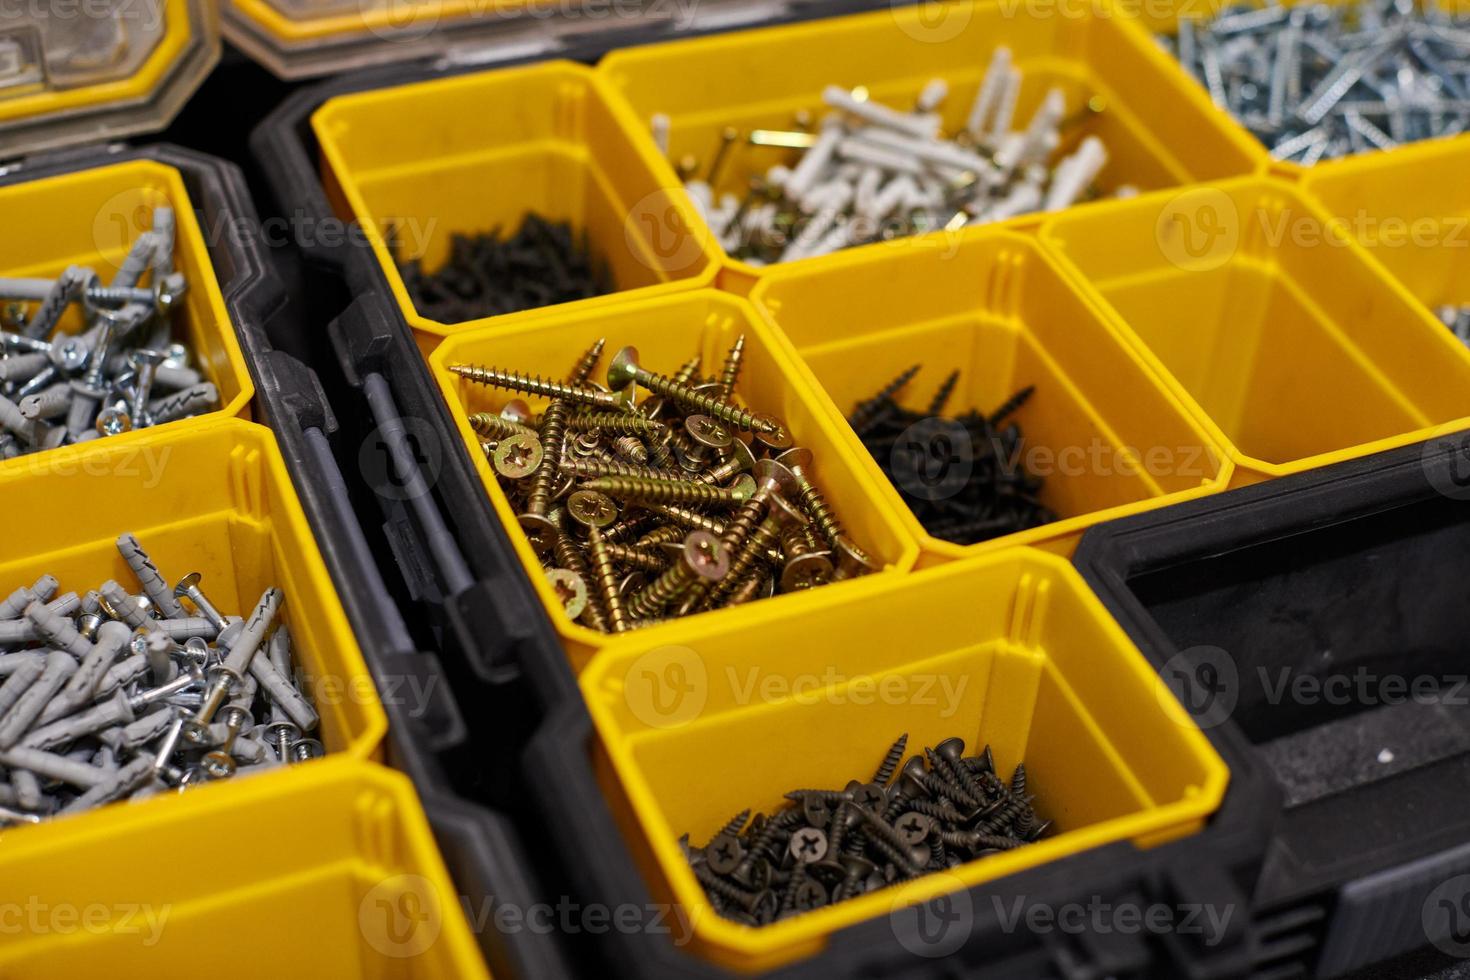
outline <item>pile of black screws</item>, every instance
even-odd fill
[[[111,579],[83,596],[72,591],[58,596],[59,581],[49,574],[0,601],[0,824],[33,824],[125,799],[136,799],[322,756],[325,748],[312,736],[320,718],[296,682],[289,627],[274,624],[284,597],[275,587],[266,590],[247,619],[222,615],[201,590],[201,575],[193,572],[171,587],[133,535],[123,534],[116,544],[143,592],[135,594]]]
[[[95,270],[71,265],[56,280],[0,278],[0,460],[191,417],[217,408],[218,389],[190,367],[189,348],[173,341],[172,315],[188,284],[174,266],[175,216],[171,208],[159,207],[152,213],[152,228],[138,237],[109,285],[103,286]],[[84,330],[74,334],[59,333],[58,324],[73,305],[82,313]]]
[[[791,805],[773,814],[739,813],[703,847],[691,847],[686,835],[681,841],[694,872],[716,910],[726,918],[751,926],[766,925],[992,854],[1016,849],[1041,838],[1051,826],[1034,812],[1023,763],[1017,766],[1008,784],[997,776],[989,745],[979,756],[965,757],[963,740],[950,738],[899,766],[908,744],[904,734],[893,745],[870,782],[852,781],[842,790],[799,789],[785,794]]]
[[[606,372],[606,388],[591,380],[605,348],[601,339],[585,352],[564,383],[497,368],[458,364],[449,369],[472,383],[552,399],[538,418],[522,400],[511,400],[499,414],[477,413],[468,418],[571,620],[610,634],[861,575],[879,567],[849,537],[815,481],[811,451],[797,446],[779,418],[746,409],[734,400],[744,358],[745,337],[733,343],[716,378],[703,378],[697,355],[668,377],[646,369],[632,346],[617,351]]]
[[[421,259],[400,259],[395,235],[389,235],[395,261],[418,314],[441,323],[456,323],[594,297],[613,291],[611,277],[606,265],[595,258],[585,232],[577,237],[568,223],[553,223],[529,213],[513,236],[503,238],[500,228],[478,235],[453,234],[449,257],[436,273],[425,272]]]
[[[896,398],[921,369],[914,365],[855,408],[848,420],[864,445],[930,535],[956,544],[969,545],[1051,523],[1058,517],[1039,500],[1044,480],[1026,471],[1023,458],[1024,439],[1020,426],[1010,418],[1034,395],[1034,386],[1025,387],[988,414],[973,409],[952,419],[941,416],[960,376],[958,371],[949,374],[923,413],[902,408]]]

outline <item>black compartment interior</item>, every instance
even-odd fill
[[[1392,509],[1218,554],[1194,557],[1133,576],[1128,585],[1177,648],[1211,647],[1225,650],[1237,665],[1239,699],[1232,716],[1284,790],[1289,809],[1395,779],[1408,779],[1418,770],[1470,755],[1470,688],[1464,682],[1470,634],[1470,504],[1437,495]]]

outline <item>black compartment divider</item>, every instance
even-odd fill
[[[1221,752],[1240,759],[1240,768],[1273,785],[1281,801],[1254,903],[1259,920],[1298,925],[1264,933],[1261,957],[1324,977],[1339,976],[1441,942],[1438,899],[1447,883],[1470,871],[1470,813],[1460,804],[1470,783],[1470,670],[1463,652],[1470,632],[1470,434],[1462,433],[1101,526],[1085,535],[1074,562],[1151,661],[1164,672],[1208,670],[1217,702],[1211,706],[1201,688],[1196,707],[1215,724],[1207,732]]]

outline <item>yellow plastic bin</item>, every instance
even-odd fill
[[[1040,544],[1067,554],[1090,525],[1218,490],[1227,484],[1231,468],[1209,436],[1091,302],[1083,298],[1031,238],[1003,231],[982,230],[951,240],[918,239],[776,268],[767,273],[751,296],[794,348],[844,435],[921,546],[920,566],[1014,544]],[[922,483],[900,488],[889,481],[845,420],[857,405],[913,364],[924,368],[897,398],[904,407],[922,412],[952,369],[961,372],[946,411],[950,416],[974,409],[991,412],[1024,386],[1035,386],[1035,395],[1013,416],[1026,436],[1021,460],[1027,470],[1045,479],[1041,501],[1061,516],[1057,522],[976,545],[959,546],[928,535],[908,506],[936,489]],[[954,457],[957,466],[973,458],[962,445]]]
[[[621,97],[619,116],[658,163],[658,175],[667,187],[680,186],[672,164],[658,153],[649,130],[653,114],[670,116],[669,156],[676,160],[690,153],[707,164],[725,127],[789,129],[797,111],[824,112],[821,94],[826,85],[865,86],[874,102],[909,107],[927,82],[938,76],[951,88],[942,110],[946,133],[962,126],[996,47],[1007,45],[1025,77],[1015,116],[1024,125],[1053,84],[1063,88],[1071,112],[1079,111],[1093,96],[1103,99],[1105,110],[1066,130],[1064,152],[1090,134],[1104,141],[1111,157],[1098,182],[1107,190],[1130,184],[1146,190],[1251,173],[1257,164],[1249,134],[1219,126],[1152,50],[1156,45],[1119,17],[1094,14],[1092,5],[1045,0],[1048,16],[1035,16],[1027,3],[955,1],[941,4],[900,5],[872,13],[627,49],[610,54],[597,69]],[[789,158],[790,150],[735,146],[731,151],[714,190],[740,194],[752,177]],[[748,289],[758,270],[747,263],[727,260],[731,289]]]
[[[766,970],[818,952],[832,934],[856,922],[1118,841],[1150,845],[1197,830],[1221,802],[1229,772],[1207,740],[1065,561],[1033,550],[1013,549],[892,581],[865,580],[809,609],[769,607],[757,622],[687,622],[597,659],[580,680],[600,737],[592,751],[634,848],[645,852],[652,888],[679,904],[702,954],[738,971]],[[1054,831],[1038,843],[760,928],[734,924],[715,913],[679,848],[682,833],[699,846],[746,806],[770,813],[797,787],[827,788],[870,777],[891,741],[906,731],[910,753],[957,735],[972,753],[989,744],[1002,774],[1024,760],[1038,815],[1054,821]]]
[[[602,86],[590,69],[567,62],[549,62],[534,66],[466,75],[335,98],[315,113],[313,123],[325,160],[324,179],[345,203],[345,214],[366,228],[401,310],[414,330],[435,338],[487,323],[441,324],[417,314],[383,238],[391,225],[401,243],[400,258],[423,257],[427,269],[435,269],[448,253],[452,233],[515,228],[528,211],[586,232],[596,256],[608,265],[618,292],[564,305],[574,309],[599,309],[626,299],[674,291],[713,280],[718,256],[706,236],[688,233],[697,221],[687,195],[662,190],[650,151],[618,125]],[[522,322],[545,308],[490,318],[498,322]]]
[[[0,161],[15,153],[45,150],[79,142],[102,142],[165,128],[221,57],[217,13],[210,0],[91,0],[87,3],[29,3],[8,8],[0,25],[0,61],[4,84],[0,88]]]
[[[627,640],[632,634],[604,634],[570,621],[548,580],[466,418],[476,411],[499,411],[515,394],[469,382],[448,370],[450,365],[469,362],[557,378],[565,376],[578,356],[601,337],[608,342],[601,369],[621,346],[637,346],[642,364],[668,375],[698,352],[707,371],[714,370],[738,335],[746,336],[744,364],[736,390],[737,397],[756,411],[768,412],[782,419],[797,444],[813,452],[812,475],[853,540],[873,558],[898,573],[912,567],[916,550],[898,515],[889,508],[801,375],[746,301],[717,292],[702,290],[638,302],[629,302],[588,313],[547,316],[522,327],[492,327],[454,336],[436,349],[429,362],[489,495],[566,645],[575,667],[580,670],[597,650]],[[841,582],[694,617],[740,623],[759,621],[760,609],[775,606],[811,607],[852,586],[853,582]],[[659,626],[637,631],[637,637],[660,636],[667,627]],[[539,413],[546,401],[532,398],[528,400]],[[876,579],[893,582],[892,575],[878,572]]]
[[[386,731],[386,716],[270,431],[257,425],[229,419],[195,423],[191,428],[143,433],[137,440],[25,457],[0,470],[0,496],[6,503],[0,534],[5,542],[0,579],[6,593],[50,573],[59,579],[61,590],[83,592],[109,579],[128,584],[136,580],[115,546],[118,535],[133,532],[170,582],[197,570],[208,598],[226,615],[247,615],[267,587],[277,586],[285,595],[278,621],[291,627],[294,652],[305,691],[321,715],[320,738],[328,752],[375,759]],[[14,842],[31,835],[65,837],[74,821],[68,817],[49,824],[5,831],[6,848],[0,849],[0,878]],[[250,788],[276,779],[277,772],[227,781],[190,791],[223,798],[247,799]],[[173,800],[160,796],[138,806],[161,814]]]
[[[1308,171],[1302,182],[1307,194],[1315,199],[1414,295],[1429,308],[1470,303],[1470,189],[1463,178],[1470,169],[1470,140],[1458,139],[1411,145],[1386,153],[1364,154]]]
[[[1470,421],[1470,352],[1316,206],[1285,180],[1236,180],[1057,216],[1042,227],[1041,236],[1086,287],[1113,309],[1122,330],[1149,363],[1168,376],[1178,398],[1192,406],[1236,464],[1233,486],[1247,484],[1423,440],[1439,426]]]
[[[102,439],[50,452],[88,453],[115,446],[136,445],[155,435],[195,425],[203,418],[249,417],[254,390],[198,220],[178,171],[151,161],[133,161],[0,187],[0,209],[13,233],[0,237],[0,276],[56,278],[71,264],[95,270],[105,284],[115,273],[139,234],[150,229],[154,207],[172,206],[176,220],[175,262],[188,281],[187,292],[172,314],[175,337],[190,348],[192,366],[219,389],[219,408],[213,413]],[[74,305],[61,320],[59,332],[70,335],[84,329],[81,314]],[[0,463],[0,471],[24,465],[31,455]]]
[[[179,978],[197,976],[204,964],[222,964],[240,975],[280,977],[489,978],[412,786],[404,776],[355,761],[329,759],[262,778],[243,780],[234,794],[205,789],[172,800],[168,811],[150,805],[118,808],[69,820],[66,834],[5,833],[6,899],[0,903],[0,976],[13,980],[110,975]]]

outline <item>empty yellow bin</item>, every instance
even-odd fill
[[[1118,841],[1153,844],[1197,830],[1221,802],[1229,772],[1208,741],[1066,562],[1036,550],[1013,549],[890,581],[864,580],[810,609],[772,609],[756,631],[731,621],[682,622],[657,639],[605,653],[579,679],[601,739],[591,749],[634,849],[642,852],[654,892],[680,904],[700,953],[738,971],[766,970],[818,952],[832,934],[854,923]],[[1051,834],[1034,844],[765,926],[749,927],[721,918],[709,904],[677,841],[685,833],[699,847],[744,807],[768,813],[782,807],[784,794],[801,787],[828,788],[870,779],[891,741],[906,732],[910,755],[953,735],[973,754],[989,743],[1003,776],[1024,760],[1038,816],[1055,821]]]
[[[1069,152],[1088,134],[1101,138],[1111,158],[1098,183],[1107,190],[1130,184],[1146,190],[1251,173],[1257,165],[1249,135],[1220,125],[1154,54],[1152,41],[1117,16],[1095,14],[1091,5],[1047,0],[1050,16],[1036,16],[1012,3],[959,0],[941,4],[898,5],[876,12],[626,49],[609,55],[597,69],[621,97],[620,117],[657,161],[660,178],[669,187],[679,186],[673,166],[658,154],[649,129],[653,114],[670,116],[669,156],[676,160],[690,153],[707,165],[725,127],[789,130],[798,111],[825,112],[820,94],[827,85],[865,86],[872,101],[902,108],[911,107],[926,82],[942,77],[951,89],[941,110],[946,133],[962,127],[996,47],[1008,46],[1025,77],[1016,111],[1019,126],[1026,122],[1053,84],[1065,92],[1069,111],[1077,113],[1096,96],[1106,107],[1066,128],[1062,152]],[[734,146],[714,190],[741,194],[751,178],[790,158],[791,150]],[[758,270],[747,263],[731,262],[732,288],[747,288]]]
[[[0,239],[0,276],[55,279],[71,264],[94,270],[105,284],[118,269],[139,234],[151,228],[154,207],[172,206],[176,221],[175,266],[187,277],[188,289],[172,313],[173,335],[191,349],[191,365],[219,389],[219,407],[208,415],[178,421],[49,452],[90,453],[107,446],[136,445],[140,439],[198,424],[199,419],[226,416],[249,418],[254,388],[228,313],[197,216],[178,171],[152,161],[137,161],[95,168],[0,188],[0,209],[15,232]],[[60,321],[59,334],[74,334],[85,328],[75,304]],[[0,473],[8,467],[25,466],[31,456],[0,462]]]
[[[1231,470],[1223,452],[1092,303],[1082,297],[1031,238],[1003,231],[982,230],[954,239],[913,239],[876,249],[849,252],[769,270],[750,297],[791,344],[845,436],[921,546],[920,566],[1013,544],[1038,544],[1069,553],[1082,531],[1093,524],[1224,488]],[[911,364],[924,367],[896,399],[907,409],[923,412],[952,369],[961,373],[943,414],[952,417],[975,408],[989,414],[1023,387],[1035,386],[1035,393],[1012,417],[1024,431],[1023,468],[1045,479],[1040,500],[1061,517],[1055,523],[965,547],[929,535],[911,511],[910,501],[931,499],[939,487],[918,480],[897,487],[887,478],[845,420],[854,409]],[[952,449],[954,467],[962,467],[990,448],[963,445]],[[949,430],[914,430],[915,437],[926,442]]]
[[[615,351],[626,345],[636,346],[645,367],[670,375],[697,352],[707,373],[715,371],[737,336],[746,336],[744,362],[735,395],[754,411],[771,413],[782,419],[797,444],[813,452],[812,474],[851,538],[878,562],[900,572],[912,566],[916,549],[898,517],[890,510],[813,392],[747,301],[708,289],[588,311],[547,316],[519,328],[488,328],[456,335],[437,347],[429,362],[488,494],[579,670],[598,649],[626,640],[634,634],[604,634],[570,621],[546,576],[466,418],[475,411],[497,412],[517,394],[473,383],[451,372],[449,366],[466,362],[560,379],[566,376],[581,353],[602,337],[608,345],[595,380],[599,382]],[[756,623],[771,605],[813,606],[855,584],[843,582],[700,615],[694,618]],[[659,636],[668,627],[659,626],[637,631],[637,637]],[[540,412],[546,401],[530,397],[532,408]]]
[[[1363,154],[1306,172],[1302,187],[1419,300],[1430,307],[1470,303],[1470,189],[1463,178],[1470,169],[1470,141],[1455,139],[1410,145],[1391,152]]]
[[[76,819],[65,836],[6,832],[5,877],[8,895],[0,923],[0,975],[12,980],[111,975],[174,978],[197,976],[203,964],[227,964],[242,975],[284,977],[489,978],[420,806],[406,777],[361,762],[329,759],[267,777],[246,779],[234,794],[205,790],[187,792],[168,808],[122,807]]]
[[[375,759],[386,730],[385,714],[270,431],[239,420],[214,420],[184,430],[145,432],[129,444],[109,446],[109,439],[82,455],[70,449],[21,459],[0,471],[0,495],[7,503],[0,530],[6,543],[0,566],[0,584],[6,594],[49,573],[59,579],[61,591],[84,592],[111,578],[126,585],[136,580],[115,546],[118,535],[133,532],[170,583],[196,571],[202,574],[201,588],[224,615],[248,615],[266,588],[275,586],[285,593],[278,621],[289,626],[302,687],[321,715],[320,738],[328,752]],[[5,831],[6,847],[0,850],[0,867],[10,858],[12,841],[31,836],[67,835],[73,817],[47,824]],[[226,799],[277,776],[277,772],[222,782],[191,791]],[[164,811],[171,801],[161,796],[138,806]]]
[[[1113,310],[1122,330],[1149,362],[1170,376],[1179,398],[1192,405],[1236,464],[1235,485],[1255,482],[1423,440],[1437,427],[1470,418],[1470,353],[1322,211],[1285,180],[1259,179],[1234,181],[1105,205],[1052,218],[1041,229],[1042,238],[1083,283]]]
[[[646,296],[712,280],[719,260],[707,236],[692,233],[696,219],[687,195],[662,190],[654,161],[642,143],[619,126],[600,82],[589,68],[567,62],[548,62],[536,66],[477,73],[330,99],[312,118],[325,161],[323,178],[347,217],[363,225],[403,314],[414,329],[435,338],[488,321],[442,324],[417,314],[384,239],[391,226],[400,244],[400,258],[422,258],[432,271],[447,257],[452,234],[486,232],[498,226],[510,234],[529,211],[553,221],[569,221],[578,233],[585,231],[596,257],[607,264],[618,292],[565,305],[577,309],[601,308],[631,296]],[[517,323],[538,313],[532,309],[491,319]]]

